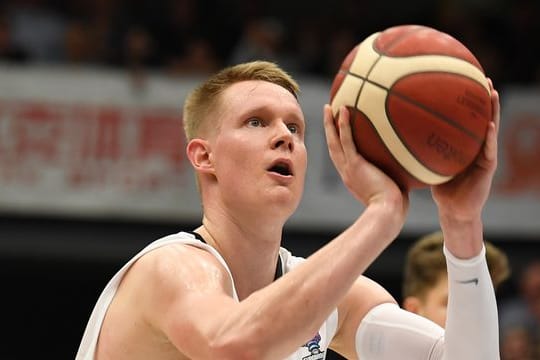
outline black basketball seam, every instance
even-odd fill
[[[418,102],[398,92],[387,89],[379,84],[373,84],[382,87],[388,92],[387,100],[391,94],[416,107],[423,110],[428,113],[432,114],[437,120],[441,120],[455,129],[461,130],[464,134],[469,136],[472,140],[482,145],[483,141],[478,139],[473,133],[469,131],[453,120],[435,111],[434,111]],[[411,146],[405,141],[399,129],[395,127],[392,121],[388,121],[394,132],[401,142],[414,157],[419,162],[425,167],[431,171],[442,176],[450,176],[447,174],[443,174],[432,169],[432,167],[427,164],[417,152],[413,150]],[[388,105],[388,101],[385,101],[385,112],[390,117],[387,105]],[[454,72],[450,74],[456,75]]]
[[[369,76],[375,66],[380,60],[384,55],[384,53],[379,51],[375,46],[375,41],[373,41],[372,48],[375,53],[379,54],[378,58],[375,60],[367,73],[363,85],[366,81],[376,86],[381,88],[386,91],[388,96],[389,90],[383,86],[369,79]],[[412,33],[422,30],[421,26],[420,28],[412,29],[404,33],[397,37],[386,47],[386,51],[388,51],[397,44]],[[416,155],[403,140],[399,133],[394,127],[394,126],[390,120],[390,125],[400,140],[400,141],[415,158],[424,166],[432,171],[429,166],[421,161]],[[408,171],[394,155],[392,151],[385,146],[385,147],[392,157],[397,164],[407,173],[414,178],[421,182],[424,182],[419,179]],[[375,128],[374,131],[383,143],[382,138],[370,120],[369,125]],[[359,98],[356,102],[356,106],[357,108]],[[435,173],[439,175],[437,172],[433,171]]]
[[[471,139],[479,144],[483,144],[484,140],[478,137],[473,133],[455,121],[448,117],[431,109],[399,92],[393,91],[380,84],[362,76],[349,72],[348,74],[354,77],[360,78],[365,82],[367,82],[384,90],[389,94],[396,96],[409,103],[433,115],[437,118],[445,122],[455,128],[461,131],[471,138]],[[435,73],[446,73],[458,76],[466,77],[466,78],[474,80],[472,78],[459,74],[449,72],[439,71]],[[410,73],[405,76],[411,75]],[[356,102],[355,106],[358,104]]]
[[[372,64],[366,73],[365,78],[361,76],[357,76],[350,72],[350,65],[345,73],[350,75],[354,75],[356,77],[364,80],[358,90],[354,104],[355,108],[359,107],[358,106],[359,99],[363,90],[366,80],[372,83],[368,78],[373,69],[380,60],[383,55],[384,55],[375,48],[375,41],[373,41],[371,45],[374,52],[380,55],[378,57]],[[418,27],[420,28],[413,29],[403,34],[392,41],[389,45],[388,50],[403,38],[411,33],[424,29],[424,27]]]
[[[354,109],[362,114],[364,118],[368,120],[367,122],[370,127],[375,131],[373,131],[387,152],[398,166],[407,174],[414,179],[420,182],[425,184],[425,182],[420,179],[404,167],[399,160],[395,157],[393,153],[385,144],[381,136],[367,115],[363,112],[356,108]],[[448,176],[439,173],[430,169],[427,165],[418,160],[424,166],[432,172],[440,176]],[[354,126],[351,127],[353,138],[356,142],[355,130],[356,131]],[[352,120],[357,120],[354,116]],[[391,175],[385,172],[386,175],[390,176]],[[366,155],[361,155],[364,156]]]
[[[373,68],[380,60],[383,55],[382,53],[376,61],[374,61],[364,80],[363,86],[366,81],[383,89],[387,90],[388,93],[394,94],[404,100],[424,110],[438,118],[440,118],[447,123],[457,129],[462,131],[476,142],[480,144],[483,144],[483,139],[478,138],[476,135],[453,120],[426,107],[402,94],[396,92],[392,92],[391,89],[387,89],[383,86],[372,81],[368,78]],[[394,39],[386,48],[388,52],[399,43],[411,35],[420,31],[428,30],[430,29],[419,25],[419,27],[410,29]],[[374,51],[379,54],[381,53],[373,46]],[[359,93],[355,105],[358,105]],[[390,123],[395,132],[396,130],[391,122]],[[424,54],[417,56],[426,56]],[[454,75],[463,76],[459,74]],[[440,73],[444,73],[442,70]],[[397,79],[397,82],[401,79]],[[375,41],[373,43],[374,46]]]
[[[469,136],[471,139],[479,144],[483,144],[484,140],[480,138],[475,134],[456,121],[451,118],[432,109],[412,99],[401,93],[396,91],[392,91],[392,89],[386,89],[388,93],[398,97],[407,102],[433,115],[437,118],[445,122],[449,125]],[[464,75],[449,72],[439,71],[435,73],[445,73],[459,76],[464,77],[470,79],[470,77],[462,76]],[[428,72],[422,72],[425,73],[430,73]],[[395,82],[397,83],[400,79]]]
[[[423,158],[406,143],[403,139],[399,130],[395,128],[391,121],[389,121],[390,125],[402,144],[415,158],[415,159],[427,169],[437,175],[446,177],[451,175],[441,173],[433,169],[426,162],[421,159]],[[448,119],[436,112],[429,109],[399,93],[393,92],[392,94],[399,97],[403,100],[428,112],[436,116],[434,118],[440,119],[451,125],[455,125],[460,128],[459,124],[455,124],[452,120]],[[390,93],[389,89],[379,84],[364,78],[358,75],[350,73],[350,75],[360,78]],[[392,152],[388,150],[394,159],[406,172],[419,181],[422,181],[405,169],[395,157]],[[478,141],[474,134],[470,134],[463,128],[465,134],[470,135],[474,141]],[[380,139],[382,139],[377,131],[374,131]],[[359,110],[355,105],[355,109],[365,115],[364,113]],[[370,120],[370,125],[374,127],[374,126]],[[478,143],[482,144],[483,140]],[[386,106],[387,102],[385,102],[385,110]]]
[[[425,111],[435,116],[435,118],[440,119],[449,125],[463,132],[474,141],[482,145],[484,141],[452,119],[445,116],[398,92],[389,90],[384,86],[369,79],[369,76],[376,65],[384,55],[374,47],[375,41],[372,44],[372,48],[378,57],[371,65],[365,76],[359,75],[351,72],[350,67],[344,72],[345,76],[349,75],[363,80],[355,100],[355,109],[364,115],[365,118],[370,119],[363,112],[358,109],[358,102],[366,81],[386,91],[388,96],[391,94],[400,98],[404,101]],[[401,142],[416,159],[421,164],[435,174],[442,176],[449,176],[440,173],[434,170],[419,157],[417,153],[411,149],[394,126],[390,120],[390,125]],[[413,33],[427,29],[424,27],[418,27],[402,34],[394,39],[386,48],[387,51],[404,39]],[[423,181],[409,172],[387,147],[386,150],[402,170],[403,170],[413,178],[423,183]],[[369,119],[368,124],[375,130],[374,132],[380,141],[384,144],[382,138],[371,121]],[[447,73],[464,77],[475,80],[465,75],[441,71],[436,73]],[[436,54],[439,56],[455,57],[442,54]],[[415,56],[424,56],[429,54],[423,54]],[[385,110],[387,105],[388,101],[385,101]],[[353,125],[353,140],[354,138],[354,127]],[[414,55],[406,57],[414,57]]]
[[[426,168],[432,172],[441,176],[452,176],[450,175],[441,173],[435,170],[428,164],[422,160],[422,156],[420,156],[418,152],[413,150],[413,148],[405,141],[400,131],[396,128],[391,120],[390,112],[389,112],[387,107],[388,101],[385,101],[385,112],[389,118],[389,122],[394,132],[399,139],[402,144],[415,159]],[[401,98],[406,102],[410,102],[413,106],[420,105],[412,101],[408,101],[409,99],[404,96],[397,96]],[[438,113],[430,111],[422,106],[418,106],[421,108],[430,113],[434,114],[435,118],[439,119]],[[470,163],[469,164],[463,168],[467,167]]]

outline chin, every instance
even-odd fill
[[[300,202],[300,200],[297,196],[293,196],[290,192],[286,194],[272,194],[271,198],[266,198],[265,204],[272,204],[271,209],[267,209],[272,213],[276,212],[282,214],[287,218],[291,216],[296,210]]]

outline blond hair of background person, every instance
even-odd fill
[[[445,326],[448,301],[448,280],[446,259],[443,252],[444,240],[442,231],[435,231],[420,238],[412,244],[407,253],[404,269],[403,289],[402,294],[403,299],[402,304],[403,308],[407,310],[425,317],[444,327]],[[487,263],[493,284],[495,289],[510,276],[510,268],[508,258],[504,252],[490,242],[485,241]]]

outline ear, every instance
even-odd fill
[[[190,140],[186,148],[186,152],[187,156],[193,167],[198,173],[213,173],[214,167],[213,168],[212,154],[210,145],[207,140],[196,138],[191,140]]]
[[[407,296],[403,301],[403,308],[408,311],[417,314],[419,314],[421,310],[421,303],[420,299],[414,296]]]

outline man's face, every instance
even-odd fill
[[[446,275],[442,274],[438,279],[434,286],[426,292],[425,296],[421,297],[412,297],[404,302],[404,308],[407,310],[415,313],[431,320],[442,327],[445,327],[448,298],[448,280]]]
[[[232,85],[223,92],[219,109],[214,113],[218,118],[219,127],[209,139],[216,179],[219,185],[225,206],[249,212],[249,215],[263,214],[286,219],[293,213],[300,201],[303,188],[307,163],[307,156],[304,142],[305,124],[302,112],[296,98],[288,91],[280,86],[265,81],[243,81]]]

